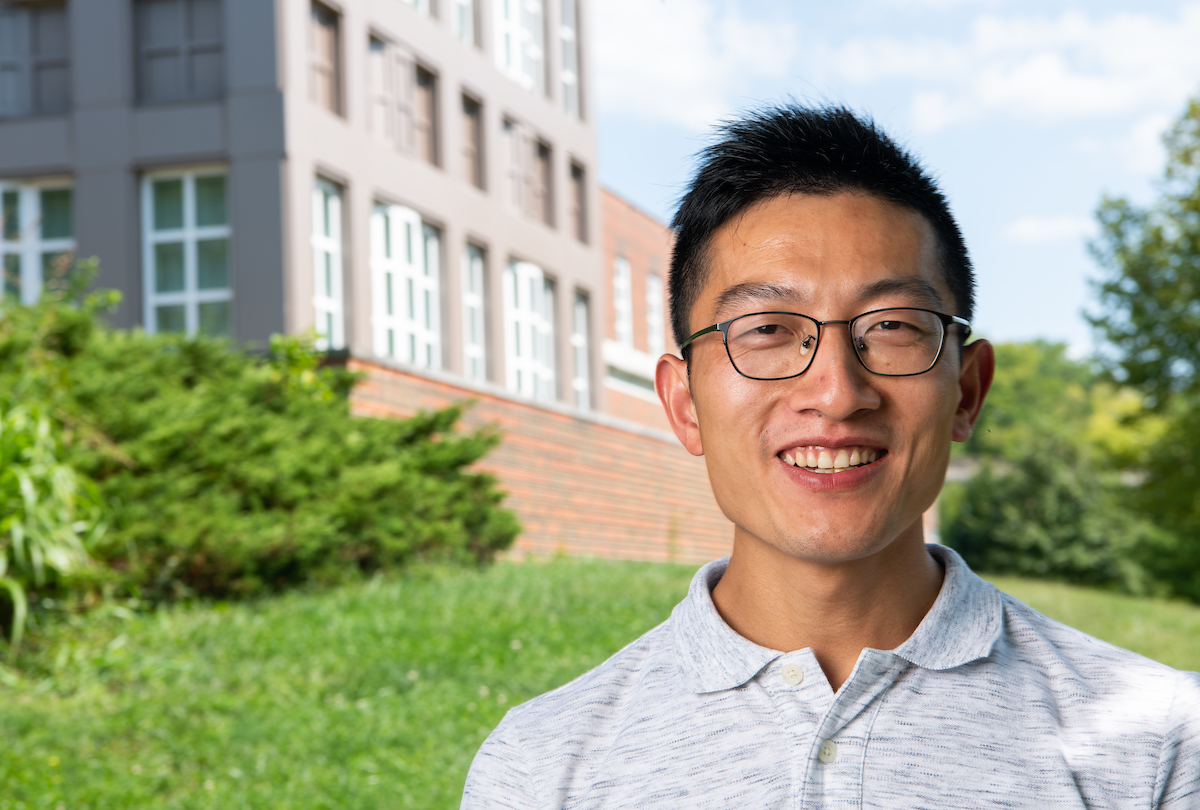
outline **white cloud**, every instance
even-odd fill
[[[1167,104],[1174,105],[1196,89],[1200,74],[1200,4],[1194,1],[1180,7],[1175,19],[1144,12],[1121,12],[1103,16],[1068,10],[1056,16],[1000,16],[987,12],[976,17],[962,39],[876,37],[852,39],[823,54],[837,75],[849,82],[863,84],[899,79],[914,85],[909,114],[917,131],[935,132],[958,123],[1000,118],[1054,121],[1134,114]]]
[[[598,103],[602,115],[623,115],[650,121],[674,123],[698,131],[749,102],[744,94],[760,79],[777,79],[791,74],[798,41],[796,27],[787,20],[764,22],[744,18],[736,4],[714,0],[605,0],[592,6]]]
[[[1007,240],[1019,244],[1031,245],[1089,238],[1096,234],[1096,223],[1089,218],[1073,216],[1059,216],[1045,217],[1023,216],[1009,224],[1004,231],[1004,236]]]

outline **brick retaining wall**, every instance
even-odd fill
[[[715,504],[703,460],[687,453],[672,435],[602,416],[585,415],[560,406],[539,406],[487,386],[471,387],[447,375],[419,373],[352,357],[347,367],[367,374],[352,396],[354,413],[375,416],[402,416],[468,399],[477,401],[464,418],[464,426],[497,425],[503,433],[502,443],[478,466],[497,476],[508,496],[505,504],[516,512],[525,528],[511,553],[542,556],[557,553],[627,559],[701,563],[730,553],[732,526]]]

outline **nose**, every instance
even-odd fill
[[[874,377],[862,366],[851,343],[852,337],[844,324],[823,326],[818,346],[810,366],[805,373],[786,382],[793,384],[787,396],[788,407],[797,412],[811,411],[833,421],[844,421],[860,411],[877,409],[881,403],[881,397],[872,383]]]

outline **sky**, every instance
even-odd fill
[[[689,178],[695,152],[709,142],[714,124],[745,109],[791,99],[807,103],[839,103],[870,115],[938,177],[964,232],[978,277],[975,332],[997,341],[1044,339],[1065,342],[1077,358],[1094,351],[1093,334],[1082,313],[1097,309],[1090,282],[1102,272],[1086,247],[1096,232],[1094,212],[1105,195],[1147,204],[1155,197],[1165,158],[1160,136],[1200,89],[1200,0],[1087,0],[845,0],[835,3],[776,0],[599,0],[591,5],[594,30],[592,61],[602,184],[666,223]]]

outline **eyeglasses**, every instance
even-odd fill
[[[970,323],[963,318],[918,308],[886,308],[863,313],[850,320],[818,321],[802,314],[783,312],[763,312],[744,315],[702,329],[683,342],[681,351],[702,335],[720,330],[731,364],[740,375],[754,380],[779,380],[799,376],[809,369],[815,355],[825,326],[846,325],[858,360],[867,371],[880,376],[912,376],[927,372],[937,363],[943,348],[947,329],[955,323],[963,328],[963,340],[970,335]]]

